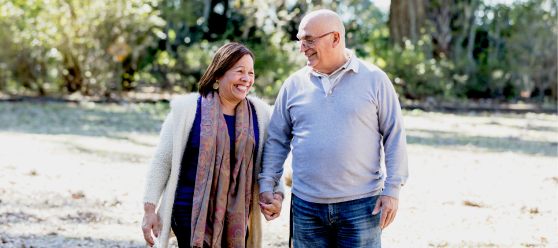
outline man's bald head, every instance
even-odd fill
[[[317,71],[328,74],[334,71],[343,65],[350,58],[345,48],[345,30],[342,22],[340,18],[335,12],[328,10],[318,10],[309,13],[303,18],[299,26],[297,37],[299,40],[299,52],[304,53],[307,59],[307,65]]]
[[[321,29],[329,31],[338,31],[343,41],[345,36],[345,29],[342,21],[338,14],[330,10],[323,9],[319,10],[313,11],[304,16],[301,22],[301,25],[305,24],[309,22],[316,22]]]

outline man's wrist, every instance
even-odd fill
[[[273,193],[275,185],[275,182],[273,181],[271,182],[264,182],[260,183],[260,191],[259,193],[261,194],[268,191]]]
[[[386,185],[386,186],[383,190],[380,195],[383,195],[392,197],[396,199],[400,198],[399,197],[400,188],[398,187],[393,186],[389,185]]]
[[[284,196],[283,192],[278,191],[273,193],[275,194],[273,195],[278,195],[278,196],[282,198],[279,200],[283,201],[284,197]]]

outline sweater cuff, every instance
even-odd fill
[[[158,191],[154,190],[150,190],[148,189],[150,188],[146,189],[143,195],[142,203],[150,203],[156,206],[159,202],[160,197],[161,199],[161,194],[157,194],[156,192]]]
[[[285,180],[283,176],[280,179],[279,183],[274,187],[273,192],[273,193],[278,192],[282,192],[284,196],[286,194],[285,191]]]
[[[399,199],[399,195],[400,187],[388,185],[386,185],[386,186],[382,192],[381,195],[384,195],[389,196],[394,198]]]
[[[260,194],[267,191],[274,192],[275,183],[272,179],[271,183],[270,181],[263,181],[259,182],[260,186]]]
[[[143,197],[143,201],[144,205],[146,203],[150,203],[156,206],[157,206],[160,197],[158,197],[155,195],[145,194]]]

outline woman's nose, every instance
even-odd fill
[[[248,82],[250,77],[247,73],[246,73],[242,75],[241,80],[245,82]]]

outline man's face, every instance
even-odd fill
[[[332,52],[333,48],[331,46],[331,35],[327,35],[314,41],[312,49],[300,44],[299,51],[304,54],[307,59],[307,65],[318,71],[324,67],[327,59]],[[296,37],[300,40],[313,40],[324,34],[325,34],[332,30],[325,30],[318,22],[317,18],[310,18],[310,19],[302,21],[299,27],[299,31]]]

